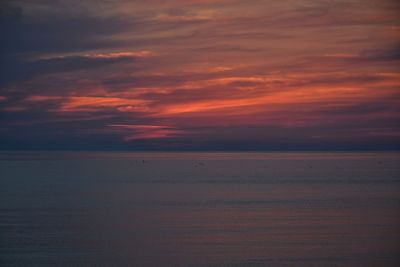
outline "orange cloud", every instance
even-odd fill
[[[160,125],[129,125],[113,124],[108,126],[121,129],[129,134],[124,138],[126,141],[133,140],[156,139],[160,139],[172,137],[182,135],[184,131],[177,129],[173,127]]]
[[[82,96],[65,97],[55,96],[30,96],[25,101],[32,102],[57,101],[61,103],[57,111],[66,112],[89,111],[94,111],[103,109],[108,108],[115,108],[116,110],[129,112],[130,111],[141,111],[143,112],[148,110],[147,104],[151,101],[146,100],[125,98],[113,97],[104,97]]]
[[[166,115],[199,112],[203,112],[213,110],[215,111],[225,109],[235,109],[245,108],[247,109],[252,106],[258,106],[262,105],[267,110],[273,107],[297,104],[310,104],[324,101],[337,102],[339,103],[358,99],[365,97],[371,97],[371,95],[364,96],[365,90],[356,88],[301,88],[301,89],[264,94],[260,94],[246,98],[228,99],[212,99],[179,104],[166,105],[166,106],[160,109],[158,115]]]
[[[136,99],[131,99],[112,97],[87,97],[81,96],[83,97],[68,97],[65,102],[61,105],[60,110],[63,111],[72,111],[89,110],[105,108],[116,108],[122,111],[129,111],[127,110],[134,111],[132,110],[139,111],[143,111],[147,110],[146,103],[147,105],[148,101]]]
[[[146,50],[142,50],[144,51],[130,52],[120,52],[106,53],[90,54],[86,54],[84,55],[88,57],[99,58],[116,58],[135,57],[148,57],[153,55],[154,53],[150,51]]]
[[[129,58],[143,58],[150,57],[154,55],[154,52],[153,52],[149,50],[143,50],[139,51],[127,51],[123,52],[95,53],[89,53],[81,54],[83,53],[78,53],[60,54],[55,56],[53,55],[50,57],[40,57],[38,58],[44,60],[49,59],[61,59],[68,58],[72,56],[97,59],[108,59]]]

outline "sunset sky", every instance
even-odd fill
[[[209,0],[149,0],[143,1],[119,0],[2,0],[0,11],[0,149],[75,150],[392,150],[400,147],[400,2],[395,0],[249,0],[245,1]]]

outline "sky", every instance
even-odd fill
[[[2,0],[0,7],[0,150],[7,150],[319,150],[400,150],[400,2],[393,0],[211,0],[128,0]]]

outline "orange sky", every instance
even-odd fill
[[[399,149],[400,23],[400,5],[394,0],[370,0],[326,1],[322,0],[244,1],[76,1],[39,1],[16,0],[4,2],[0,13],[2,41],[1,52],[0,99],[1,138],[8,141],[1,149],[129,149],[152,150],[174,149],[229,150],[324,150]]]

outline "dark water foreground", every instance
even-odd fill
[[[162,153],[3,153],[0,158],[0,266],[205,266],[394,266],[400,266],[400,155],[392,153],[361,154],[349,153]]]

